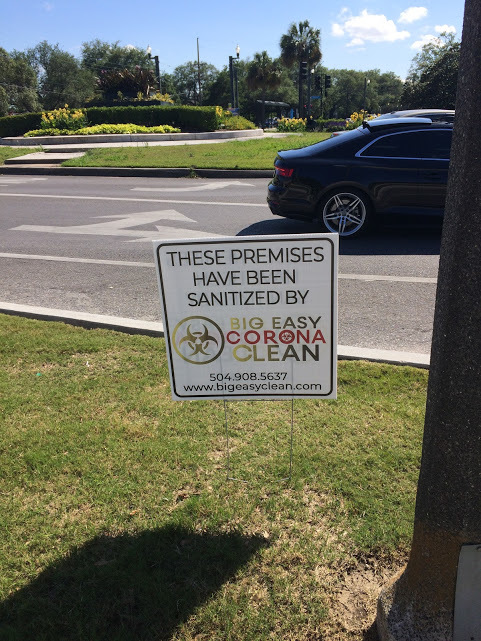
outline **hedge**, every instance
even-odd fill
[[[40,128],[42,111],[10,116],[5,116],[0,118],[0,137],[13,136],[21,136],[27,131]]]
[[[215,131],[218,125],[216,107],[212,106],[201,107],[181,106],[125,106],[123,107],[92,107],[86,109],[88,122],[92,125],[105,124],[126,124],[130,123],[147,126],[169,125],[185,131]],[[0,118],[0,137],[19,136],[33,129],[40,129],[41,113],[30,113]]]

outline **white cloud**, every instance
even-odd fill
[[[54,5],[52,3],[48,2],[44,2],[43,5],[43,9],[48,12],[52,11],[54,9]]]
[[[409,7],[409,8],[401,12],[398,22],[402,24],[409,24],[425,17],[428,15],[428,10],[424,7]]]
[[[339,22],[332,25],[332,35],[339,36],[347,35],[351,39],[347,46],[362,46],[366,42],[393,42],[398,40],[402,40],[410,36],[409,31],[398,31],[394,21],[388,20],[386,16],[382,14],[370,14],[367,10],[363,10],[359,15],[355,16],[350,15],[347,11],[344,10],[339,17]]]
[[[438,45],[442,45],[442,42],[437,36],[429,34],[425,34],[418,40],[412,43],[410,49],[421,50],[423,46],[428,45],[426,44],[434,43]]]
[[[446,25],[437,25],[435,26],[435,30],[440,33],[446,32],[447,33],[451,33],[455,34],[456,33],[456,29],[454,26],[445,24]]]
[[[345,34],[344,30],[341,26],[341,25],[337,23],[333,23],[331,26],[331,34],[334,36],[339,37],[344,35]]]

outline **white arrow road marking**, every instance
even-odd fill
[[[131,191],[154,192],[188,192],[212,190],[222,189],[223,188],[234,185],[239,186],[253,187],[253,185],[248,183],[237,181],[221,181],[223,182],[208,183],[187,187],[140,187],[132,188]]]
[[[127,215],[102,216],[94,218],[106,218],[115,220],[85,225],[61,226],[24,225],[10,229],[17,231],[30,231],[63,234],[102,235],[127,236],[135,241],[142,241],[169,238],[212,237],[220,235],[209,232],[156,225],[155,223],[165,220],[173,220],[185,222],[197,222],[174,210],[165,210],[163,211],[155,211],[135,213]],[[157,231],[131,229],[144,224],[155,224]]]

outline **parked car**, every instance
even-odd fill
[[[277,152],[273,179],[269,183],[267,201],[273,214],[320,224],[328,231],[344,237],[358,235],[377,221],[398,215],[443,217],[453,124],[433,122],[429,119],[410,117],[367,121],[359,128],[304,148]]]

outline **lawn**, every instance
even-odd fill
[[[16,157],[32,153],[37,151],[40,149],[24,148],[17,148],[2,146],[0,144],[0,165],[3,165],[5,161],[10,158]]]
[[[290,135],[283,138],[274,138],[235,140],[221,143],[169,146],[144,146],[100,149],[90,150],[82,157],[66,161],[62,166],[126,167],[201,168],[234,169],[273,169],[273,164],[278,150],[303,147],[328,138],[331,134],[323,133],[305,133],[301,135]]]
[[[227,404],[232,472],[250,482],[226,481],[226,446],[223,402],[173,402],[170,397],[164,340],[0,315],[0,396],[2,400],[0,464],[0,521],[3,532],[0,542],[0,636],[1,640],[70,641],[188,641],[343,640],[374,638],[372,631],[363,637],[374,621],[378,587],[404,562],[410,545],[428,373],[421,369],[346,361],[340,363],[338,401],[295,400],[292,480],[278,482],[285,473],[289,458],[290,402],[231,402]]]

